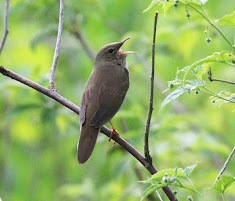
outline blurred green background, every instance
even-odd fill
[[[3,201],[42,200],[91,201],[95,200],[120,201],[139,201],[146,185],[137,182],[151,175],[134,159],[117,144],[113,147],[106,136],[100,134],[92,157],[85,165],[78,165],[76,157],[76,146],[79,135],[79,125],[78,116],[63,106],[35,91],[9,78],[0,75],[0,196]],[[220,106],[203,93],[185,95],[159,111],[160,105],[166,96],[160,92],[167,88],[167,81],[174,79],[177,69],[188,65],[217,51],[231,50],[227,44],[215,30],[209,27],[208,34],[203,34],[208,25],[197,13],[189,9],[191,16],[189,20],[185,15],[185,7],[181,5],[171,8],[165,16],[158,6],[159,14],[156,47],[156,81],[154,107],[150,136],[150,147],[154,165],[158,170],[177,167],[185,167],[199,161],[198,165],[192,174],[192,179],[199,191],[212,185],[224,162],[234,146],[235,138],[235,124],[234,105],[228,104]],[[64,26],[55,83],[56,91],[79,106],[84,86],[93,67],[93,62],[76,36],[76,30],[81,34],[93,52],[97,52],[103,45],[121,40],[127,37],[132,37],[124,46],[123,50],[137,51],[138,55],[130,55],[127,59],[130,72],[131,85],[122,108],[113,119],[113,123],[123,138],[143,153],[145,123],[147,115],[149,95],[149,74],[151,66],[151,45],[153,24],[155,9],[143,14],[142,12],[152,1],[134,0],[125,1],[113,0],[66,0],[64,12]],[[51,0],[26,1],[18,0],[10,0],[9,34],[0,58],[0,65],[20,74],[46,87],[48,86],[49,73],[53,58],[57,32],[58,21],[59,1]],[[205,8],[212,19],[218,19],[234,10],[234,0],[210,0],[205,4]],[[213,76],[234,81],[234,68],[217,64],[213,69]],[[203,191],[203,196],[193,195],[194,200],[222,200],[219,195],[210,191]],[[208,87],[216,91],[234,91],[234,86],[222,83],[208,83]],[[3,31],[5,0],[0,0],[0,35]],[[234,27],[220,27],[231,42],[234,40]],[[235,158],[232,158],[225,174],[235,176]],[[229,201],[235,200],[234,184],[225,195]],[[185,200],[191,192],[180,189],[177,196],[181,200]],[[212,42],[208,45],[204,39],[211,36]],[[164,199],[168,199],[160,192]]]

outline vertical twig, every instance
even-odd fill
[[[1,52],[4,46],[7,36],[9,32],[8,28],[8,24],[9,8],[9,1],[11,0],[6,0],[5,14],[4,21],[4,30],[0,45],[0,55],[1,53]]]
[[[152,165],[152,159],[149,152],[149,132],[151,119],[153,108],[153,103],[154,85],[154,77],[155,59],[155,43],[156,31],[158,15],[158,11],[156,11],[154,23],[153,34],[152,52],[152,70],[150,80],[151,80],[150,95],[149,108],[148,115],[146,123],[145,136],[145,140],[144,151],[145,155],[146,167],[148,167]]]
[[[220,177],[226,169],[229,162],[233,155],[235,151],[235,146],[234,146],[232,151],[228,157],[222,168],[219,173],[214,183],[214,184],[218,181]]]
[[[52,66],[50,72],[49,89],[54,91],[55,90],[54,85],[55,73],[58,60],[59,54],[60,45],[61,41],[61,38],[63,26],[63,16],[64,4],[64,0],[60,0],[60,5],[59,20],[58,31],[56,45],[54,55]]]

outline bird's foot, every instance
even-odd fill
[[[109,138],[109,141],[111,141],[112,137],[115,135],[119,135],[119,133],[114,129],[113,129]]]
[[[118,135],[119,137],[119,133],[114,129],[113,129],[109,138],[109,141],[111,141],[111,140],[114,135]],[[114,141],[112,147],[115,145],[116,141]]]
[[[119,134],[112,124],[110,120],[109,122],[112,128],[112,130],[111,134],[109,138],[109,141],[111,141],[112,137],[115,135],[119,135]],[[112,146],[114,146],[116,142],[114,140],[114,142]]]

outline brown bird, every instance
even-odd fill
[[[81,133],[80,138],[78,144],[78,153],[77,157],[80,164],[84,163],[88,160],[92,153],[97,139],[98,134],[102,126],[108,122],[117,112],[121,106],[125,97],[127,91],[129,87],[129,72],[126,66],[126,59],[127,55],[136,52],[122,52],[121,47],[128,38],[120,42],[117,42],[106,45],[100,49],[96,56],[95,61],[94,67],[87,82],[82,96],[81,103],[80,117]],[[117,134],[111,123],[113,130],[112,134]]]

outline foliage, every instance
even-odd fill
[[[206,73],[208,70],[207,68],[215,63],[222,63],[230,65],[233,67],[235,67],[234,45],[233,45],[231,51],[226,51],[216,52],[211,55],[197,61],[190,65],[185,67],[180,70],[178,70],[177,75],[175,80],[171,81],[171,88],[173,88],[173,83],[177,83],[179,87],[167,96],[163,102],[161,108],[187,91],[189,92],[195,89],[197,94],[201,88],[206,90],[200,90],[210,95],[213,97],[223,101],[223,103],[234,103],[233,98],[234,94],[227,92],[222,92],[216,93],[207,88],[205,82],[201,85],[197,86],[191,86],[185,83],[191,82],[196,80],[186,80],[187,75],[191,72],[198,78],[197,82],[201,82],[199,81],[204,79],[202,79],[202,75]],[[186,17],[190,17],[187,6],[189,6],[199,13],[203,18],[208,21],[210,25],[216,29],[227,42],[231,45],[230,41],[229,41],[221,31],[210,19],[203,7],[206,1],[194,0],[188,0],[172,1],[174,0],[169,1],[153,0],[149,6],[144,12],[148,11],[155,6],[161,3],[163,6],[164,14],[169,9],[169,5],[174,6],[172,5],[178,6],[179,2],[185,4],[185,10],[187,13]],[[234,25],[235,17],[235,12],[231,13],[233,14],[223,16],[221,19],[215,21],[216,23],[224,25]],[[178,78],[178,72],[184,72],[183,80]],[[211,42],[211,38],[207,38],[206,40],[208,44]],[[229,94],[227,97],[223,95],[224,93]],[[164,5],[168,5],[166,10]],[[197,70],[198,68],[204,70]],[[201,9],[201,11],[197,9]]]
[[[106,43],[119,41],[127,37],[132,37],[123,47],[124,50],[132,50],[139,53],[127,57],[130,74],[131,84],[123,105],[112,121],[122,137],[143,153],[143,136],[149,98],[149,69],[151,61],[151,46],[154,11],[159,10],[159,17],[156,40],[156,82],[153,118],[150,134],[150,152],[155,166],[163,174],[158,176],[163,186],[162,178],[168,173],[167,181],[176,177],[175,169],[169,167],[186,167],[200,160],[199,164],[185,179],[186,170],[177,169],[177,180],[185,187],[194,189],[187,179],[189,177],[200,195],[181,187],[178,182],[170,184],[177,189],[177,200],[186,200],[190,193],[194,200],[221,200],[219,193],[210,190],[202,193],[204,189],[210,187],[231,150],[234,145],[235,116],[232,112],[234,108],[234,85],[212,82],[207,80],[207,72],[210,66],[215,77],[230,80],[234,79],[233,49],[229,41],[233,41],[234,29],[224,24],[232,21],[234,0],[192,1],[179,1],[176,6],[174,1],[162,1],[143,13],[152,1],[134,0],[127,1],[91,0],[65,0],[63,35],[55,82],[56,91],[78,105],[85,84],[94,64],[87,55],[79,41],[72,32],[73,29],[81,31],[87,43],[95,53]],[[105,200],[116,201],[120,200],[133,201],[139,200],[150,183],[139,183],[138,180],[144,180],[150,176],[133,157],[122,150],[117,144],[113,148],[104,135],[100,134],[92,157],[84,166],[78,166],[76,158],[76,146],[79,133],[78,116],[55,102],[22,84],[0,75],[0,168],[1,172],[0,183],[1,200]],[[59,1],[51,0],[25,1],[10,1],[9,34],[0,58],[0,64],[48,88],[48,75],[52,62],[56,38],[58,22]],[[228,201],[235,199],[233,184],[224,191]],[[0,0],[0,35],[2,32],[5,2]],[[234,176],[235,161],[231,159],[225,174]],[[169,96],[166,105],[164,100],[169,92],[179,89],[183,91]],[[164,93],[160,93],[168,87],[164,84],[169,80],[169,89]],[[163,200],[167,200],[163,192],[159,189]],[[187,70],[198,61],[202,63]],[[160,188],[156,182],[151,189]],[[165,106],[158,112],[163,102]],[[152,193],[153,198],[157,198],[156,194]],[[208,16],[203,12],[204,6]],[[219,27],[221,33],[213,26]],[[203,62],[209,58],[211,62]],[[211,100],[206,97],[209,93]],[[215,26],[210,25],[209,20]],[[216,21],[210,19],[221,19]]]
[[[193,186],[191,180],[190,182],[189,176],[193,170],[197,165],[197,162],[195,165],[189,166],[184,169],[180,168],[170,169],[165,169],[158,172],[152,176],[147,180],[143,181],[143,183],[148,183],[153,184],[145,190],[141,199],[141,201],[146,197],[155,191],[167,185],[175,187],[184,188],[193,192],[200,194],[200,193],[196,191],[194,186]],[[185,180],[190,183],[191,187],[189,187],[183,184],[181,180]]]

